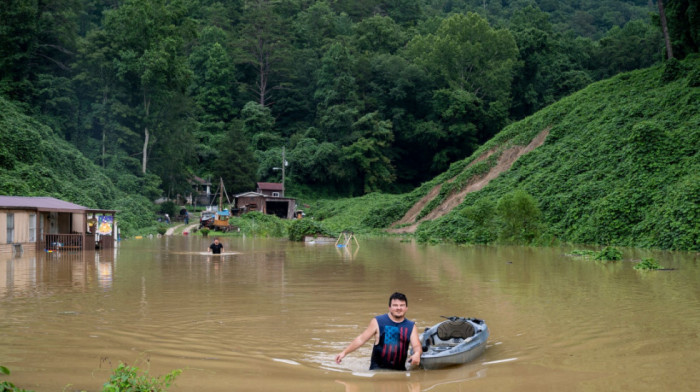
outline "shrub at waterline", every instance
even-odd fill
[[[0,392],[32,392],[30,391],[16,387],[14,384],[7,381],[4,381],[0,382]],[[0,374],[9,375],[10,375],[10,371],[7,367],[3,366],[0,366]]]
[[[240,227],[241,233],[248,235],[264,237],[285,237],[287,234],[287,225],[289,224],[289,220],[280,218],[273,215],[267,215],[257,211],[244,214],[239,217],[234,217],[229,219],[229,224]]]
[[[295,220],[289,225],[288,230],[288,236],[289,240],[294,241],[303,241],[305,236],[333,236],[332,234],[315,221],[308,219],[302,219],[300,220]]]
[[[615,261],[622,260],[622,252],[618,249],[614,247],[606,247],[596,254],[594,258],[595,260],[606,261]]]
[[[496,212],[502,223],[499,234],[499,239],[504,242],[525,243],[530,243],[538,236],[538,229],[541,213],[533,197],[523,190],[517,190],[501,197],[496,206]]]
[[[134,366],[129,366],[121,362],[120,365],[115,369],[107,382],[103,385],[102,392],[165,392],[174,382],[176,377],[182,373],[182,370],[174,370],[164,376],[149,378],[147,370],[140,375],[138,374],[140,369]],[[32,391],[19,388],[6,380],[0,383],[0,392],[32,392]],[[4,366],[0,366],[0,373],[10,375],[9,369]]]
[[[664,269],[655,259],[651,258],[644,258],[640,263],[636,264],[633,268],[637,270],[655,270]]]
[[[103,385],[102,392],[115,392],[138,391],[159,392],[166,391],[172,384],[177,376],[181,374],[181,370],[175,370],[163,376],[150,378],[147,371],[140,375],[137,373],[141,370],[134,366],[129,366],[123,363],[121,363],[114,371],[108,382]]]
[[[600,251],[584,250],[575,250],[566,255],[568,256],[585,258],[586,259],[592,259],[598,261],[617,261],[622,260],[623,253],[617,248],[608,246]]]

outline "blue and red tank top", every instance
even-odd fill
[[[405,319],[400,323],[393,322],[387,313],[376,317],[379,327],[379,340],[378,344],[374,345],[371,358],[370,370],[381,369],[406,370],[405,365],[407,358],[411,334],[414,327],[414,322]]]

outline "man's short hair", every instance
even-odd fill
[[[398,292],[395,292],[390,296],[388,305],[391,306],[392,299],[393,300],[399,300],[405,302],[407,306],[408,304],[407,297],[402,293]]]

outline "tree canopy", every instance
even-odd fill
[[[656,6],[646,0],[530,0],[496,1],[472,0],[374,0],[352,1],[304,0],[128,0],[116,2],[12,0],[0,8],[0,93],[104,170],[150,179],[166,197],[188,192],[192,177],[225,178],[229,188],[243,190],[258,181],[280,181],[280,172],[272,170],[285,147],[289,161],[286,189],[340,195],[358,195],[374,191],[398,192],[416,187],[470,154],[504,127],[596,81],[664,61],[663,40]],[[678,59],[698,52],[697,5],[692,1],[665,1],[670,36]],[[118,180],[115,184],[129,193],[135,183]]]

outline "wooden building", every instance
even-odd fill
[[[273,197],[284,197],[284,188],[283,184],[279,183],[257,182],[257,192],[266,196]]]
[[[189,196],[185,197],[185,202],[188,204],[203,206],[207,206],[210,205],[215,195],[213,194],[211,189],[212,185],[210,181],[197,176],[193,176],[192,178],[188,180],[188,181],[192,187],[192,191]]]
[[[0,253],[12,253],[51,250],[61,251],[72,250],[81,250],[101,248],[113,248],[116,236],[115,210],[92,209],[51,197],[0,196]]]
[[[280,183],[269,183],[259,182],[257,185],[257,192],[247,192],[235,195],[237,213],[241,214],[253,211],[258,211],[266,214],[275,215],[281,218],[288,219],[293,219],[296,205],[296,199],[284,197],[284,186]]]

